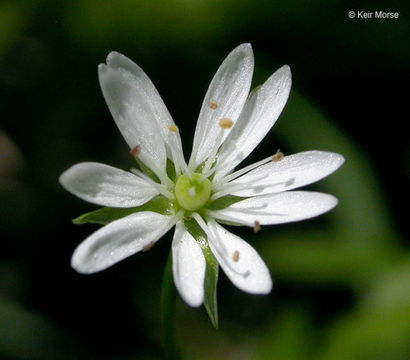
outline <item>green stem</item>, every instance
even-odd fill
[[[170,360],[176,360],[181,359],[176,345],[175,336],[175,299],[176,291],[173,283],[172,266],[172,249],[170,251],[164,271],[162,283],[161,306],[162,330],[163,343],[165,356],[165,359]]]

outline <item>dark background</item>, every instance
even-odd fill
[[[203,308],[191,309],[177,298],[177,339],[184,359],[407,359],[410,322],[409,291],[410,260],[406,239],[408,233],[407,187],[409,178],[408,103],[410,16],[408,2],[280,1],[131,0],[117,1],[80,0],[64,1],[0,1],[0,265],[0,359],[161,359],[159,304],[162,273],[170,246],[170,233],[148,253],[138,254],[101,273],[84,277],[70,268],[70,258],[75,247],[97,227],[90,225],[74,226],[70,219],[97,208],[70,195],[59,186],[58,177],[67,167],[82,161],[98,161],[125,169],[135,166],[104,102],[97,79],[97,67],[111,50],[122,52],[139,64],[153,80],[180,129],[186,154],[190,153],[197,115],[208,84],[224,57],[238,44],[250,41],[255,53],[255,72],[253,86],[259,85],[283,63],[292,66],[293,86],[289,101],[276,126],[246,162],[254,161],[280,149],[286,154],[313,149],[334,151],[345,155],[346,165],[330,177],[308,188],[335,194],[340,200],[338,208],[319,218],[295,224],[266,227],[256,235],[247,229],[234,229],[257,249],[270,268],[275,284],[270,296],[252,296],[238,291],[221,273],[219,286],[220,330],[213,330]],[[399,19],[349,19],[348,11],[398,11]]]

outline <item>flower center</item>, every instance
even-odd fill
[[[197,210],[201,208],[207,202],[210,197],[211,193],[211,182],[207,178],[203,178],[202,174],[193,173],[190,178],[186,173],[178,177],[175,187],[175,195],[179,204],[185,209],[191,211]]]

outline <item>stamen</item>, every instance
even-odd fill
[[[274,193],[278,193],[273,188],[283,185],[285,187],[289,187],[295,183],[295,178],[290,178],[286,180],[279,182],[267,184],[258,184],[258,182],[268,177],[270,175],[266,173],[252,178],[252,186],[249,182],[244,182],[234,183],[241,179],[236,179],[231,182],[227,183],[216,182],[213,187],[214,191],[215,191],[210,200],[215,200],[223,196],[235,193],[244,189],[248,190],[253,190],[256,196],[263,191],[266,193],[263,194]],[[269,189],[269,192],[265,192]]]
[[[182,156],[178,153],[177,149],[179,145],[178,144],[178,138],[170,134],[169,136],[170,142],[169,151],[170,149],[172,159],[175,167],[175,171],[177,176],[178,176],[183,172],[187,174],[190,179],[191,179],[191,172],[187,165],[183,156],[183,153]],[[172,133],[179,133],[179,129],[178,126],[174,125],[169,125],[168,128]]]
[[[170,187],[174,186],[174,182],[170,179],[169,178],[166,173],[160,170],[159,169],[154,163],[151,163],[147,164],[152,171],[157,175],[161,182],[161,183],[166,184]]]
[[[232,185],[228,184],[226,186],[222,188],[211,196],[211,200],[213,201],[226,195],[228,195],[232,193],[233,192],[239,191],[249,187],[249,185],[247,184],[236,184]]]
[[[261,227],[259,221],[255,220],[254,223],[254,225],[253,229],[254,233],[256,233],[260,231],[261,229]]]
[[[181,209],[173,218],[173,220],[170,220],[170,224],[172,224],[171,227],[183,218],[185,214],[185,211]]]
[[[272,161],[274,162],[278,162],[282,160],[284,158],[284,154],[278,150],[276,154],[272,157]]]
[[[230,129],[234,124],[234,123],[231,119],[225,118],[221,118],[219,122],[219,126],[224,129]]]
[[[216,139],[213,147],[203,169],[202,168],[202,173],[204,174],[203,178],[207,178],[214,172],[213,168],[210,172],[210,170],[215,160],[215,158],[224,135],[224,130],[228,129],[232,127],[234,123],[231,119],[226,118],[222,118],[219,122],[219,126],[220,126],[222,130],[219,133]]]
[[[181,171],[178,159],[176,152],[176,148],[172,146],[170,146],[171,150],[171,153],[175,169],[176,176],[179,176],[181,172]]]
[[[216,184],[214,185],[221,185],[233,180],[242,175],[254,169],[271,161],[272,161],[272,157],[271,156],[269,157],[264,159],[260,161],[247,166],[231,174],[226,176],[222,179]]]
[[[228,221],[234,223],[238,223],[236,218],[235,220],[235,218],[228,215],[223,215],[218,213],[218,212],[210,210],[206,210],[205,214],[210,217],[217,219]],[[246,226],[250,226],[252,225],[246,224]]]
[[[161,184],[159,184],[151,179],[150,177],[138,169],[134,168],[130,168],[131,172],[149,182],[151,186],[155,188],[158,192],[166,197],[171,200],[175,200],[174,194],[173,194],[167,189],[165,185]]]
[[[181,161],[183,162],[179,165],[182,165],[183,170],[185,174],[187,174],[190,180],[192,180],[192,175],[191,171],[185,161]]]
[[[156,174],[162,183],[166,183],[169,186],[173,186],[173,182],[169,178],[166,173],[163,173],[165,172],[159,170],[159,169],[154,163],[150,161],[149,157],[144,158],[145,165],[146,165]],[[130,154],[134,157],[138,156],[141,152],[141,145],[137,145],[130,150]]]
[[[238,262],[240,257],[240,254],[238,250],[236,250],[233,254],[233,260],[234,262]]]
[[[194,212],[192,215],[192,217],[196,220],[198,224],[206,234],[208,239],[208,243],[210,240],[211,242],[213,238],[217,237],[217,235],[213,233],[209,225],[207,225],[203,219],[199,214]],[[216,249],[219,253],[223,252],[221,250],[226,254],[228,251],[223,242],[220,242],[220,246],[222,249],[219,249],[217,246]]]
[[[208,170],[208,172],[207,172],[204,174],[203,175],[204,180],[206,178],[208,178],[216,171],[217,167],[218,166],[214,166],[214,167]]]
[[[216,101],[212,100],[209,102],[209,107],[214,110],[218,107],[218,105]]]
[[[209,239],[212,235],[209,230],[208,227],[203,219],[198,213],[194,212],[193,214],[192,212],[192,217],[196,220],[198,224],[206,234],[208,237]]]
[[[151,242],[143,247],[142,252],[146,252],[148,251],[154,246],[155,242],[151,241],[153,242]]]
[[[224,145],[225,154],[226,153],[231,153],[236,150],[236,145],[231,141],[227,142],[225,140]],[[217,171],[221,167],[217,164],[206,173],[204,175],[205,178],[208,178]],[[217,179],[217,177],[215,177],[213,181],[214,181],[215,184],[219,182]],[[219,160],[224,161],[222,158]]]
[[[130,150],[130,154],[134,157],[135,157],[139,155],[141,151],[141,146],[139,145],[137,145]]]
[[[206,215],[215,219],[217,219],[231,222],[237,224],[248,226],[252,228],[256,225],[252,222],[252,218],[264,216],[275,216],[284,218],[288,216],[288,214],[284,213],[275,213],[260,211],[255,211],[247,209],[247,215],[249,215],[250,220],[244,219],[238,221],[238,219],[229,215],[223,214],[219,211],[210,210],[206,210],[205,213]]]
[[[169,125],[168,128],[171,132],[175,132],[175,133],[179,132],[179,130],[178,126],[174,125]]]

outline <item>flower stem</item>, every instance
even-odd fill
[[[164,271],[162,283],[161,306],[162,333],[165,359],[170,360],[176,360],[181,359],[176,345],[175,338],[175,325],[174,321],[175,317],[175,297],[176,291],[173,283],[172,268],[172,249],[170,251]]]

